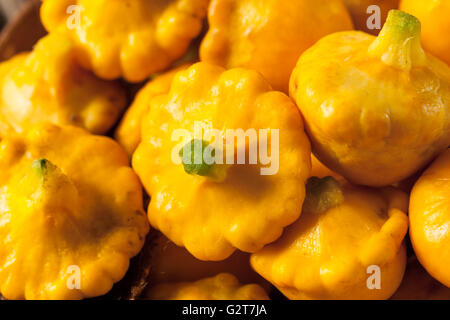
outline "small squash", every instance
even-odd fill
[[[256,271],[273,284],[290,299],[387,299],[393,294],[401,283],[406,263],[406,251],[403,241],[408,229],[408,219],[405,213],[407,209],[407,195],[395,189],[377,190],[355,186],[345,183],[338,183],[333,177],[318,178],[314,177],[309,179],[307,186],[307,194],[300,219],[287,229],[279,240],[251,256],[251,264]],[[371,275],[379,278],[378,286],[376,278],[371,279]]]
[[[447,149],[443,154],[438,157],[419,179],[414,186],[411,195],[409,210],[410,224],[410,237],[417,257],[421,264],[428,272],[433,277],[448,287],[450,286],[450,200],[448,195],[450,188],[450,150]]]
[[[105,79],[125,78],[128,82],[140,82],[153,73],[161,71],[168,67],[177,59],[181,58],[187,50],[192,39],[196,37],[201,31],[209,0],[168,0],[162,1],[142,0],[44,0],[41,9],[41,18],[44,25],[49,32],[61,32],[69,36],[75,41],[79,60],[84,67],[93,71],[98,76]]]
[[[138,178],[128,165],[128,157],[119,145],[109,138],[92,135],[82,129],[74,127],[60,127],[50,124],[42,124],[22,136],[4,138],[0,144],[0,197],[1,201],[0,214],[0,292],[6,299],[78,299],[103,295],[111,289],[112,285],[124,276],[129,266],[129,259],[140,251],[149,228],[142,205],[142,191]]]
[[[362,32],[344,32],[326,36],[302,55],[291,77],[290,91],[304,117],[314,154],[328,167],[356,184],[372,186],[386,186],[400,181],[410,176],[422,168],[450,144],[450,69],[446,64],[424,52],[420,43],[420,23],[415,17],[398,10],[392,10],[378,38]]]
[[[143,121],[141,142],[133,156],[133,166],[152,199],[148,208],[148,216],[151,224],[176,244],[184,247],[198,259],[215,261],[224,260],[237,249],[247,252],[255,252],[279,237],[284,227],[294,222],[299,216],[304,196],[304,184],[310,173],[311,166],[309,142],[304,131],[301,116],[292,100],[282,93],[273,91],[265,79],[255,71],[237,68],[228,71],[221,67],[201,62],[177,74],[174,79],[169,93],[153,98],[150,103],[150,109]]]
[[[302,0],[290,1],[268,0],[263,1],[247,0],[212,0],[208,14],[208,20],[210,28],[201,45],[200,52],[201,60],[223,66],[227,68],[242,67],[258,70],[267,79],[274,89],[288,92],[289,77],[299,56],[304,51],[325,35],[335,32],[353,29],[350,15],[341,0]]]
[[[145,298],[153,300],[270,300],[264,289],[258,285],[254,284],[242,285],[233,275],[226,273],[221,273],[216,276],[192,282],[168,283],[158,285],[152,288],[145,294]]]
[[[32,52],[20,54],[0,64],[0,121],[11,128],[20,133],[26,129],[40,122],[47,121],[59,125],[75,125],[86,129],[95,134],[104,134],[113,126],[120,116],[126,105],[125,91],[118,83],[99,80],[94,75],[80,67],[76,61],[73,43],[64,36],[53,34],[45,37],[39,41]]]

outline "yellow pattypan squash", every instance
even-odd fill
[[[200,52],[201,60],[221,65],[228,68],[239,67],[244,67],[257,70],[265,77],[276,90],[288,91],[289,77],[301,53],[312,45],[323,36],[334,32],[353,29],[350,15],[341,0],[301,0],[291,1],[269,0],[212,0],[209,9],[208,16],[210,28],[201,45]]]
[[[254,271],[250,265],[250,254],[237,251],[226,260],[214,262],[212,261],[202,261],[195,258],[184,248],[177,246],[163,235],[158,233],[156,237],[152,239],[150,248],[151,266],[151,270],[149,282],[149,286],[169,282],[188,282],[200,280],[200,279],[214,276],[220,273],[232,273],[242,283],[257,283],[266,288],[270,289],[271,285]]]
[[[255,252],[279,237],[284,227],[292,223],[299,217],[304,196],[304,184],[310,173],[310,146],[304,130],[301,117],[294,103],[284,93],[273,91],[261,75],[255,71],[236,68],[227,71],[221,67],[202,62],[176,74],[169,93],[151,99],[150,109],[143,121],[142,128],[142,141],[133,156],[133,166],[152,199],[148,209],[148,216],[151,224],[179,246],[185,246],[197,259],[218,261],[226,259],[237,249],[248,252]]]
[[[450,300],[450,289],[441,284],[430,276],[417,261],[416,257],[411,257],[408,261],[405,275],[402,283],[400,287],[391,299],[396,300]]]
[[[409,210],[410,224],[410,237],[417,257],[420,262],[428,272],[432,276],[448,287],[450,287],[450,202],[449,194],[450,188],[450,150],[446,150],[440,157],[435,160],[419,179],[414,186],[411,195]]]
[[[255,284],[242,285],[233,275],[226,273],[221,273],[216,276],[199,280],[195,282],[167,283],[158,285],[148,290],[144,298],[155,300],[270,300],[263,288]]]
[[[307,186],[307,193],[301,217],[294,225],[288,227],[280,239],[251,256],[251,264],[256,271],[273,284],[290,299],[387,299],[396,291],[402,279],[406,262],[406,250],[403,242],[408,226],[408,219],[405,213],[407,208],[407,196],[401,192],[392,188],[384,190],[376,190],[339,183],[333,177],[318,178],[314,177],[309,179]]]
[[[431,1],[415,0],[402,0],[400,3],[400,8],[405,11],[418,17],[422,24],[422,43],[425,49],[450,65],[450,0],[435,0]]]
[[[141,138],[141,125],[142,119],[148,110],[150,104],[150,100],[155,96],[168,93],[172,81],[177,72],[186,69],[189,65],[182,65],[154,78],[150,81],[138,92],[134,101],[124,115],[118,127],[115,132],[115,137],[119,144],[123,146],[127,153],[131,156],[140,142]]]
[[[169,0],[163,1],[141,0],[44,0],[41,9],[41,20],[48,31],[53,32],[57,31],[69,35],[76,43],[79,60],[84,67],[94,71],[97,76],[107,79],[122,77],[131,82],[138,82],[143,80],[153,73],[163,70],[186,52],[190,43],[201,31],[209,0]]]
[[[2,140],[0,146],[0,222],[0,293],[8,299],[77,299],[102,295],[109,291],[114,283],[120,280],[128,269],[129,259],[138,253],[142,246],[148,229],[148,223],[142,208],[142,191],[138,178],[128,165],[128,157],[119,145],[109,138],[91,135],[83,129],[69,126],[61,127],[50,124],[43,124],[30,130],[22,137],[10,137]]]
[[[377,22],[384,24],[387,17],[388,12],[392,9],[398,8],[399,0],[343,0],[349,10],[356,28],[358,30],[362,30],[366,32],[371,33],[375,35],[379,33],[380,30],[376,28],[372,29],[369,29],[367,24],[368,22],[371,24]],[[376,9],[375,11],[370,7],[376,5],[381,10]],[[373,16],[379,14],[380,12],[379,21],[373,20],[374,18],[378,19],[378,16]]]
[[[60,125],[74,125],[82,127],[96,134],[104,134],[116,123],[126,105],[126,98],[124,90],[118,83],[99,80],[91,73],[79,67],[74,56],[73,42],[59,35],[49,35],[40,40],[32,52],[20,54],[7,61],[0,64],[0,121],[4,121],[16,131],[20,132],[42,121],[48,121]]]
[[[291,77],[290,92],[302,112],[315,154],[327,167],[355,183],[372,186],[389,185],[404,179],[416,172],[450,144],[450,68],[440,61],[424,52],[420,44],[420,22],[414,17],[399,10],[392,10],[383,29],[377,38],[362,32],[346,32],[333,34],[324,38],[302,55]]]

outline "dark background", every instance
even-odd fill
[[[3,29],[3,28],[7,22],[9,20],[13,17],[14,17],[21,5],[22,5],[29,0],[0,0],[0,28]]]

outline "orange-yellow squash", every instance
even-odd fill
[[[450,144],[450,69],[446,64],[424,52],[420,44],[420,23],[415,17],[398,10],[392,10],[383,29],[377,38],[362,32],[350,32],[336,33],[324,38],[302,55],[291,77],[290,92],[304,116],[306,127],[311,139],[313,152],[325,165],[356,184],[382,186],[393,184],[410,176],[423,167]]]
[[[450,65],[450,13],[450,0],[435,0],[431,1],[415,0],[402,0],[400,4],[400,8],[405,11],[418,17],[422,24],[422,43],[425,49]]]
[[[276,90],[288,92],[289,77],[301,53],[312,45],[323,36],[334,32],[353,29],[350,15],[341,0],[301,0],[291,1],[269,0],[212,0],[208,14],[210,28],[201,45],[200,52],[200,57],[202,61],[214,63],[228,68],[239,67],[244,67],[257,70],[265,77]]]
[[[402,279],[406,262],[406,252],[403,240],[408,230],[408,219],[405,213],[408,205],[407,196],[400,191],[394,189],[378,190],[355,186],[345,183],[338,183],[333,177],[317,178],[309,178],[307,193],[302,214],[298,221],[288,228],[280,239],[251,256],[251,264],[256,271],[273,284],[290,299],[387,299],[396,291]]]
[[[412,190],[409,209],[410,225],[410,236],[417,258],[430,275],[448,287],[450,287],[450,202],[449,194],[450,186],[450,150],[446,150],[443,154],[439,156],[418,180]]]
[[[172,81],[177,72],[186,69],[189,65],[182,65],[154,78],[150,81],[138,92],[134,101],[124,115],[115,133],[115,138],[119,143],[127,152],[131,156],[140,142],[141,138],[141,125],[142,119],[148,110],[150,104],[150,100],[155,96],[168,93]]]
[[[80,67],[76,62],[73,43],[68,39],[59,35],[49,35],[40,40],[32,52],[20,54],[7,61],[0,64],[0,122],[4,122],[17,132],[21,132],[39,122],[46,121],[61,125],[74,125],[82,127],[96,134],[105,134],[117,121],[126,105],[126,98],[124,90],[118,83],[99,80],[94,75]]]
[[[226,273],[221,273],[216,276],[199,280],[194,282],[168,283],[158,285],[147,291],[144,298],[155,300],[270,300],[263,288],[255,284],[242,285],[233,275]]]
[[[136,0],[44,0],[41,9],[41,19],[47,30],[51,32],[61,32],[71,37],[76,43],[78,58],[80,62],[84,67],[94,71],[97,76],[107,79],[122,77],[131,82],[138,82],[143,80],[153,73],[163,70],[187,51],[189,44],[201,31],[203,19],[206,14],[209,0],[168,0],[162,1]]]
[[[379,33],[380,29],[374,28],[369,29],[368,24],[372,24],[374,22],[378,22],[377,20],[371,20],[375,18],[378,19],[378,16],[373,16],[380,14],[378,21],[383,25],[387,17],[388,12],[392,9],[397,9],[399,4],[399,0],[344,0],[344,4],[345,3],[351,15],[356,29],[364,31],[375,35]],[[374,5],[378,6],[379,10],[378,9],[374,10],[370,7]]]
[[[450,288],[446,287],[434,279],[424,270],[415,257],[411,257],[408,261],[405,275],[401,285],[395,294],[390,298],[393,300],[450,300]]]
[[[128,269],[129,259],[138,253],[142,246],[149,227],[143,210],[142,191],[138,178],[128,165],[128,157],[119,145],[109,138],[92,135],[82,129],[70,126],[60,127],[50,124],[42,124],[19,137],[10,136],[0,142],[0,222],[0,292],[6,299],[77,299],[102,295],[109,291],[114,283],[120,280]]]
[[[163,235],[159,233],[151,242],[150,250],[151,264],[151,271],[149,281],[149,286],[170,282],[190,282],[199,280],[203,278],[212,277],[220,273],[232,273],[242,283],[246,284],[253,283],[259,284],[265,288],[270,289],[271,285],[254,271],[250,265],[250,254],[237,251],[226,260],[216,262],[210,261],[202,261],[195,258],[184,248],[177,246]]]
[[[304,184],[310,173],[311,166],[309,142],[304,131],[301,116],[292,100],[282,93],[273,91],[261,75],[255,71],[236,68],[227,71],[221,67],[201,62],[177,74],[174,79],[169,94],[159,96],[152,99],[149,111],[143,121],[141,142],[133,156],[133,166],[152,199],[148,209],[148,216],[151,224],[179,246],[184,246],[198,259],[215,261],[227,259],[236,249],[247,252],[255,252],[279,237],[284,227],[292,223],[299,217],[304,196]]]

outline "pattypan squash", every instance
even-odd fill
[[[66,34],[75,41],[79,60],[84,67],[93,71],[97,76],[107,79],[122,77],[131,82],[138,82],[143,80],[153,73],[163,70],[169,66],[186,52],[192,39],[196,37],[201,31],[209,0],[82,0],[44,0],[41,9],[41,20],[48,31],[53,32],[57,31]]]
[[[393,300],[450,300],[450,288],[446,287],[431,277],[418,262],[416,257],[410,257],[408,262],[404,278],[400,287],[397,291],[391,298]]]
[[[128,165],[128,157],[119,145],[109,138],[92,135],[80,128],[70,126],[60,127],[50,124],[41,124],[24,135],[5,138],[0,142],[0,222],[0,293],[8,299],[77,299],[102,295],[109,291],[113,284],[123,277],[129,267],[129,259],[138,253],[143,245],[148,229],[148,224],[142,205],[142,191],[138,178]]]
[[[449,195],[450,185],[450,150],[446,150],[443,154],[438,157],[419,179],[414,186],[411,194],[409,210],[410,224],[410,236],[417,258],[430,275],[448,287],[450,287],[450,203]]]
[[[399,0],[344,0],[344,4],[345,3],[350,13],[354,23],[356,29],[364,31],[375,35],[379,33],[380,29],[375,28],[371,29],[368,28],[368,21],[371,26],[373,22],[374,23],[379,22],[383,25],[387,17],[388,12],[393,9],[397,9],[399,4]],[[370,6],[376,5],[380,10],[374,10]],[[379,17],[372,15],[376,15],[380,13]],[[379,18],[379,21],[375,20]]]
[[[422,43],[425,49],[450,65],[450,13],[450,0],[435,0],[431,1],[415,0],[402,0],[400,3],[400,8],[405,11],[419,18],[422,24]]]
[[[228,273],[222,273],[213,277],[203,279],[193,282],[169,283],[160,284],[148,290],[145,296],[147,299],[158,300],[269,300],[269,297],[262,287],[256,284],[243,285],[232,275]]]
[[[182,65],[154,78],[145,85],[137,94],[133,102],[124,115],[118,127],[115,132],[115,138],[119,143],[127,152],[131,156],[140,142],[141,138],[141,122],[149,107],[150,101],[155,96],[168,93],[173,78],[177,72],[186,69],[189,65]]]
[[[368,34],[358,31],[338,33],[325,37],[301,56],[291,78],[290,92],[302,112],[315,155],[328,167],[354,183],[371,186],[383,186],[393,184],[410,176],[420,169],[450,144],[450,68],[443,62],[425,53],[420,44],[420,23],[415,17],[398,10],[391,10],[386,23],[377,38]]]
[[[117,121],[126,105],[126,97],[124,89],[117,83],[97,79],[94,75],[80,67],[76,62],[73,43],[68,39],[59,35],[49,35],[40,40],[32,52],[20,54],[0,64],[0,120],[19,133],[36,124],[43,121],[48,121],[58,125],[74,125],[82,127],[96,134],[105,134]]]
[[[334,32],[353,29],[351,18],[345,6],[341,0],[302,0],[290,1],[268,0],[263,1],[255,0],[212,0],[208,12],[209,30],[202,42],[200,50],[200,57],[202,61],[218,64],[228,68],[243,67],[259,71],[270,83],[274,89],[288,92],[289,77],[300,54],[324,36]]]
[[[226,260],[214,262],[212,261],[202,261],[195,258],[184,248],[177,246],[163,235],[157,232],[157,236],[151,242],[149,258],[150,257],[151,270],[149,282],[149,286],[170,282],[190,282],[199,280],[208,277],[212,277],[220,273],[232,273],[242,283],[256,283],[265,288],[270,290],[271,285],[254,271],[250,265],[250,254],[237,251]]]
[[[307,193],[300,219],[287,229],[279,240],[251,256],[251,264],[256,271],[273,284],[290,299],[387,299],[396,291],[402,279],[406,263],[406,250],[403,242],[408,226],[408,219],[405,213],[408,205],[408,200],[405,194],[393,188],[378,190],[355,186],[345,183],[339,183],[332,177],[319,178],[313,177],[308,180]]]
[[[304,183],[309,176],[311,165],[309,140],[304,132],[302,118],[292,100],[281,92],[272,91],[266,80],[256,71],[238,68],[229,70],[208,63],[200,62],[177,74],[174,79],[169,93],[153,98],[150,103],[150,109],[142,123],[142,140],[133,156],[132,163],[151,199],[148,211],[149,222],[176,244],[184,247],[198,259],[214,261],[224,260],[237,249],[247,252],[255,252],[279,237],[284,227],[292,223],[299,217],[304,196]]]

